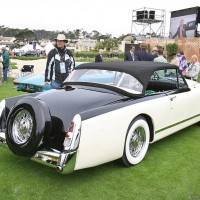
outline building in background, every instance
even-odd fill
[[[95,50],[95,45],[96,47],[97,40],[86,38],[82,39],[80,39],[75,45],[75,50],[78,51],[86,51]]]

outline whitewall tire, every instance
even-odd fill
[[[124,165],[129,167],[137,164],[141,162],[145,156],[147,152],[149,144],[150,136],[150,132],[148,124],[144,117],[140,116],[139,116],[133,120],[129,127],[126,137],[124,147],[124,151],[122,159],[122,161]]]

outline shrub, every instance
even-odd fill
[[[170,43],[166,45],[167,55],[168,55],[168,59],[172,59],[171,58],[170,54],[174,52],[177,53],[178,51],[178,45],[175,43]]]

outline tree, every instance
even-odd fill
[[[113,48],[117,48],[118,46],[118,40],[117,39],[110,38],[106,39],[102,42],[99,41],[99,43],[98,41],[95,47],[96,50],[102,49],[106,48],[107,51],[109,51],[113,49]]]
[[[66,37],[69,39],[75,39],[75,35],[74,32],[70,31],[69,30],[66,34]]]
[[[16,40],[15,41],[16,44],[24,43],[22,44],[28,43],[33,41],[37,41],[37,39],[33,31],[29,30],[30,29],[27,29],[23,30],[17,33],[15,36]]]
[[[98,39],[100,35],[103,35],[101,33],[95,30],[93,30],[90,34],[90,38],[94,39]]]
[[[104,49],[104,42],[99,42],[99,41],[96,43],[95,50]]]
[[[85,38],[89,38],[90,36],[90,34],[86,31],[82,31],[82,36]]]
[[[77,29],[73,31],[74,34],[76,39],[80,38],[81,33],[81,29]]]

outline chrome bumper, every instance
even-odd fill
[[[0,145],[7,148],[6,142],[5,133],[4,132],[0,132]]]
[[[76,157],[76,153],[75,151],[71,152],[66,151],[60,152],[56,150],[52,149],[49,151],[44,150],[42,151],[37,151],[35,155],[31,158],[31,160],[36,162],[53,168],[59,173],[64,174],[68,174],[73,172],[75,167]],[[5,134],[4,132],[0,132],[0,145],[7,148]]]
[[[61,152],[57,151],[58,150],[51,149],[51,151],[37,151],[35,155],[31,158],[31,160],[36,162],[53,168],[59,173],[64,174],[68,174],[73,172],[75,167],[76,157],[76,152],[70,152],[70,153],[65,151]]]

